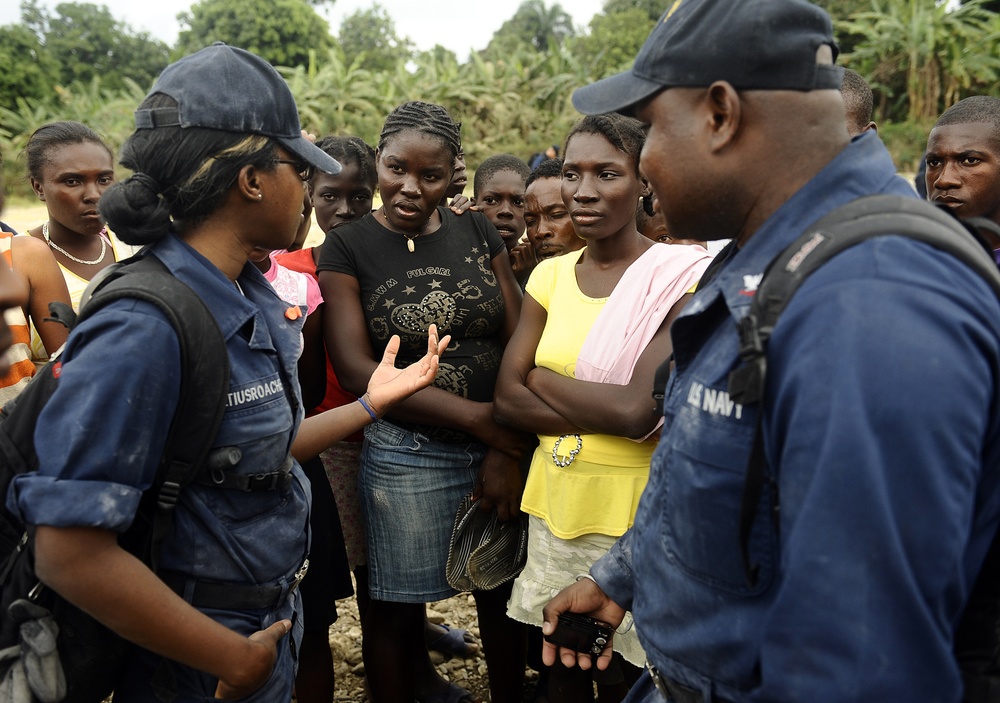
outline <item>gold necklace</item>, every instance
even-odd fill
[[[389,223],[385,210],[384,203],[380,210],[382,216],[385,221],[387,228],[402,234],[407,241],[407,248],[410,253],[414,253],[415,249],[414,239],[421,235],[419,233],[409,236],[404,233],[394,229]]]

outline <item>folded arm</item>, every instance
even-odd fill
[[[673,305],[667,316],[640,356],[627,385],[583,381],[558,374],[548,369],[536,368],[527,375],[527,388],[557,413],[588,432],[641,439],[651,432],[659,420],[652,397],[652,391],[656,369],[672,352],[670,326],[691,296],[685,295]]]
[[[535,433],[553,435],[578,433],[584,431],[557,411],[528,386],[528,377],[535,369],[535,355],[547,318],[547,311],[531,295],[527,295],[522,306],[521,316],[514,335],[505,351],[498,376],[494,405],[495,416],[500,423]]]

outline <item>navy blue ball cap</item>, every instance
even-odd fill
[[[726,81],[738,90],[794,90],[839,89],[843,70],[831,64],[817,63],[817,52],[822,45],[830,46],[835,59],[838,52],[833,38],[831,20],[823,10],[803,0],[674,0],[661,18],[641,49],[630,71],[609,77],[579,89],[572,96],[573,105],[583,114],[630,113],[636,104],[669,87],[706,87],[717,81]]]
[[[272,138],[293,154],[324,172],[335,175],[341,171],[341,164],[302,136],[296,104],[289,88],[273,66],[251,52],[218,42],[179,60],[164,69],[148,94],[164,94],[176,100],[177,108],[140,109],[135,111],[136,129],[149,129],[166,126],[199,127],[243,134],[255,134]]]

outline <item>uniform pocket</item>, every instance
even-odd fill
[[[770,496],[762,497],[751,534],[749,546],[751,564],[758,566],[757,581],[751,588],[744,570],[739,541],[739,516],[748,460],[755,434],[757,408],[734,407],[724,392],[702,386],[697,398],[682,405],[672,419],[668,451],[664,457],[663,488],[665,496],[665,509],[662,514],[662,535],[668,556],[681,570],[703,583],[735,594],[752,595],[766,590],[773,577],[778,540],[771,521],[766,517],[770,510]]]

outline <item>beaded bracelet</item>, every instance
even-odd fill
[[[358,398],[358,402],[361,404],[371,417],[373,422],[379,419],[375,412],[373,410],[369,403],[365,401],[364,396]]]

